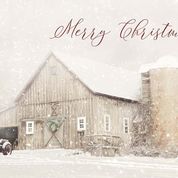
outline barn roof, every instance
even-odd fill
[[[25,90],[30,86],[34,79],[38,74],[41,70],[45,64],[48,59],[49,61],[51,56],[52,56],[56,58],[58,62],[62,63],[67,69],[71,72],[86,86],[90,89],[93,93],[98,94],[114,97],[135,101],[139,101],[140,97],[140,77],[139,73],[135,72],[133,72],[117,67],[103,63],[94,61],[95,60],[90,60],[83,58],[75,57],[64,54],[58,52],[54,52],[52,53],[51,53],[39,68],[35,74],[27,84],[20,94],[16,99],[16,101],[23,95]]]

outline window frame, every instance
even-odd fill
[[[82,132],[80,131],[85,131],[86,129],[86,117],[77,117],[77,131]],[[84,121],[82,123],[79,121]],[[81,127],[82,124],[83,127]]]
[[[34,121],[26,121],[26,135],[33,135],[34,133]],[[31,128],[30,126],[29,128],[29,124],[32,124]],[[28,130],[31,129],[31,131]]]
[[[104,130],[105,130],[105,132],[110,132],[111,131],[111,116],[109,114],[106,114],[104,115]],[[105,120],[108,118],[108,121]],[[107,122],[109,122],[107,123]],[[106,124],[108,124],[106,125]],[[108,126],[107,126],[108,125]]]

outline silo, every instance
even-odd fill
[[[153,145],[163,151],[173,151],[177,149],[178,151],[178,59],[174,57],[168,56],[166,57],[160,58],[157,62],[150,65],[148,71],[146,71],[149,75],[149,79],[150,101],[150,109],[153,127],[152,133],[152,137]]]

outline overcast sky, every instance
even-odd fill
[[[126,68],[132,70],[138,70],[141,64],[153,61],[161,56],[168,55],[178,56],[178,39],[168,38],[170,39],[162,39],[155,41],[150,39],[142,41],[136,38],[125,41],[118,36],[121,29],[118,23],[134,18],[138,21],[147,18],[150,22],[149,27],[161,28],[164,23],[170,23],[174,29],[178,31],[178,0],[136,0],[132,1],[128,0],[10,0],[0,0],[0,87],[0,106],[3,106],[13,100],[18,93],[23,87],[34,71],[44,58],[50,51],[57,50],[64,53],[100,61]],[[75,37],[71,39],[69,35],[65,35],[59,39],[48,39],[53,36],[55,29],[61,25],[66,25],[72,17],[76,23],[79,18],[85,18],[81,28],[87,27],[88,31],[95,27],[98,32],[101,30],[112,31],[105,38],[99,47],[92,47],[89,40],[82,41],[80,37]]]

